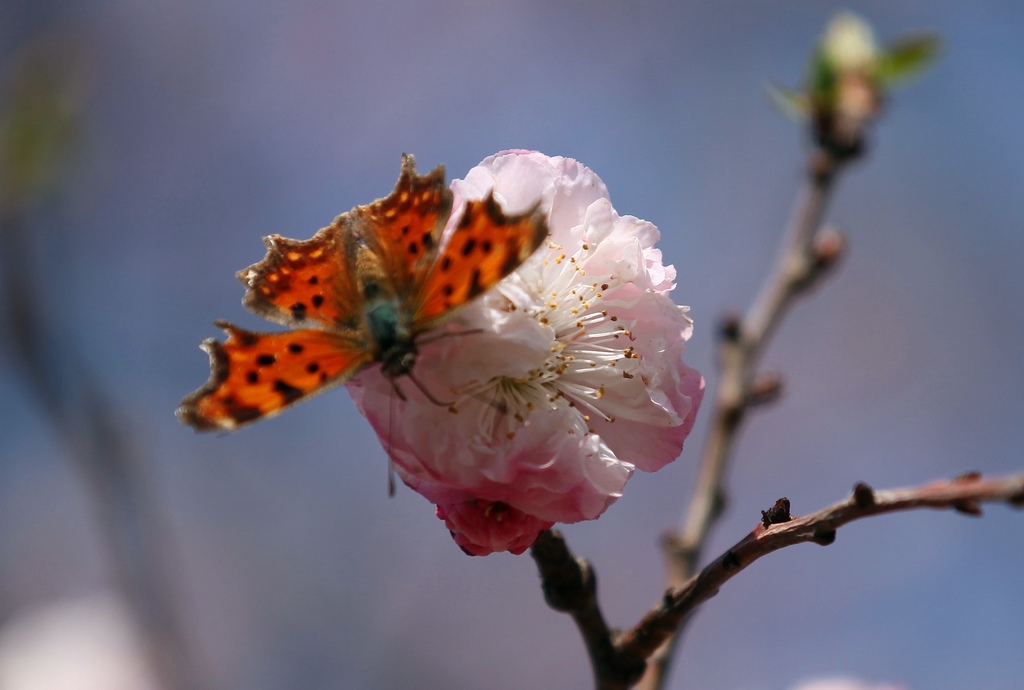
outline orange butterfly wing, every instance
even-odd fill
[[[268,251],[264,259],[236,274],[248,289],[242,303],[253,312],[271,321],[292,327],[305,326],[350,329],[358,328],[360,299],[348,254],[353,243],[348,214],[341,214],[331,225],[320,230],[311,239],[302,241],[274,235],[264,238]]]
[[[417,331],[424,329],[442,319],[452,310],[474,299],[509,275],[540,247],[548,233],[545,216],[539,207],[539,202],[526,212],[516,215],[506,215],[491,193],[487,198],[468,202],[463,215],[423,283],[415,310],[414,327]]]
[[[424,176],[416,174],[414,157],[407,154],[403,156],[401,174],[391,194],[370,204],[357,207],[350,212],[352,232],[359,246],[365,248],[356,261],[358,283],[374,282],[376,287],[405,302],[416,295],[436,255],[453,203],[452,193],[445,183],[445,167],[439,166]]]
[[[522,215],[506,216],[493,197],[467,203],[464,215],[442,250],[439,245],[452,208],[452,195],[444,181],[443,165],[423,176],[417,175],[413,157],[406,155],[394,190],[386,197],[343,214],[309,240],[299,241],[275,235],[265,238],[268,250],[264,259],[237,274],[248,289],[243,303],[256,314],[299,330],[283,333],[253,333],[219,321],[230,336],[223,345],[210,338],[202,344],[212,360],[209,382],[183,400],[177,416],[198,429],[230,429],[276,413],[295,402],[351,377],[365,366],[384,357],[379,340],[387,341],[390,355],[415,355],[415,337],[510,274],[541,245],[548,232],[539,204]],[[394,322],[370,328],[367,314],[370,303],[394,312]],[[399,364],[395,369],[400,374],[409,371]]]
[[[212,339],[205,340],[202,348],[209,353],[211,362],[211,377],[205,385],[184,399],[177,412],[178,418],[199,430],[221,429],[230,430],[249,422],[276,414],[291,404],[349,378],[370,360],[366,349],[345,336],[317,329],[304,329],[279,333],[254,333],[223,322],[218,322],[229,334],[228,340],[222,344]]]

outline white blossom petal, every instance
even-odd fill
[[[438,505],[438,510],[466,552],[478,555],[499,549],[502,538],[518,553],[531,533],[550,523],[596,519],[620,495],[635,466],[652,472],[677,457],[692,426],[703,391],[703,379],[681,359],[693,322],[667,295],[677,275],[654,246],[660,235],[653,223],[615,213],[603,183],[592,171],[573,160],[516,150],[491,156],[453,185],[456,220],[467,200],[482,198],[492,191],[508,213],[530,209],[539,199],[548,216],[550,242],[487,295],[457,311],[438,333],[422,339],[413,382],[399,380],[401,397],[375,366],[348,383],[349,390],[389,451],[396,471],[405,483]],[[434,397],[451,405],[431,403],[419,385]]]

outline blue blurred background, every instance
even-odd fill
[[[713,323],[726,307],[746,308],[767,272],[798,185],[804,133],[768,105],[762,88],[769,79],[798,85],[814,41],[840,5],[814,0],[785,2],[546,0],[381,1],[7,0],[0,6],[0,61],[44,34],[69,37],[82,61],[82,127],[78,155],[61,192],[33,216],[30,232],[42,306],[64,347],[77,350],[101,380],[150,477],[153,505],[166,524],[166,571],[204,686],[212,689],[589,688],[587,657],[570,619],[545,607],[529,557],[466,558],[455,546],[427,502],[407,489],[387,498],[385,453],[342,389],[271,420],[225,436],[193,434],[172,416],[178,400],[207,379],[206,357],[196,347],[218,317],[262,329],[239,303],[243,290],[233,273],[263,257],[262,236],[274,232],[303,239],[350,207],[388,193],[397,177],[401,152],[414,152],[423,170],[443,162],[453,178],[501,148],[529,148],[577,158],[603,176],[617,210],[658,224],[665,260],[678,268],[677,302],[691,305],[697,328],[687,356],[714,387]],[[852,249],[840,272],[791,316],[764,361],[788,382],[782,403],[756,413],[744,432],[730,477],[730,505],[709,547],[716,554],[745,533],[780,495],[801,515],[842,498],[858,480],[880,487],[910,485],[975,469],[996,475],[1024,468],[1024,125],[1024,4],[1014,1],[880,0],[846,4],[874,24],[884,42],[914,28],[937,29],[946,43],[936,67],[892,97],[868,159],[843,179],[830,217],[848,233]],[[679,690],[782,690],[808,677],[839,672],[917,689],[1019,688],[1024,664],[1024,514],[993,506],[982,520],[921,512],[855,523],[827,550],[807,544],[757,562],[705,606],[689,629],[670,686]],[[21,370],[0,349],[0,621],[39,605],[113,587],[95,507]],[[657,538],[684,510],[707,420],[706,408],[682,458],[661,473],[634,477],[624,497],[598,521],[565,528],[571,546],[597,566],[602,601],[611,624],[627,628],[659,598],[664,575]]]

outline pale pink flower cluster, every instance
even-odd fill
[[[550,241],[494,290],[462,309],[437,333],[423,338],[414,374],[436,399],[453,402],[450,407],[431,403],[408,381],[399,381],[407,400],[401,402],[375,366],[349,383],[349,392],[390,452],[395,472],[409,486],[437,505],[437,512],[465,552],[480,556],[495,551],[523,552],[552,523],[595,519],[617,499],[635,468],[654,472],[678,456],[692,427],[705,385],[699,373],[683,364],[682,355],[693,326],[685,307],[676,306],[669,297],[676,271],[662,263],[658,229],[649,222],[616,213],[599,176],[574,160],[513,150],[490,157],[451,185],[456,198],[450,230],[467,200],[484,198],[492,189],[506,212],[519,213],[540,200],[548,217]]]

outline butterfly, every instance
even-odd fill
[[[286,407],[348,379],[371,364],[379,363],[383,374],[392,381],[413,371],[419,338],[514,271],[544,242],[549,230],[539,202],[522,214],[505,214],[491,192],[486,198],[467,202],[462,216],[444,239],[454,200],[441,165],[423,177],[417,174],[413,155],[404,155],[398,181],[390,195],[342,214],[308,240],[300,241],[273,235],[265,238],[266,258],[236,274],[248,289],[242,303],[253,312],[293,330],[272,333],[252,332],[222,321],[215,322],[229,334],[225,343],[209,338],[200,345],[210,356],[211,374],[206,384],[183,399],[176,416],[198,430],[229,430],[278,413]]]

